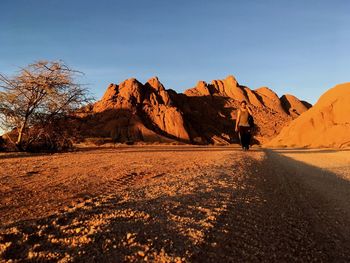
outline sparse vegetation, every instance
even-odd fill
[[[76,75],[82,73],[68,67],[66,64],[60,61],[56,62],[40,61],[21,69],[17,75],[10,77],[0,74],[0,126],[4,131],[9,131],[8,138],[16,146],[18,150],[57,150],[71,146],[70,139],[66,136],[68,125],[61,121],[70,117],[73,112],[90,101],[88,94],[88,90],[82,85],[75,82]]]

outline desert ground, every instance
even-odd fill
[[[175,146],[123,146],[112,148],[86,149],[74,152],[55,154],[30,154],[6,153],[0,155],[0,260],[6,262],[39,261],[70,262],[239,262],[350,262],[350,150],[314,149],[265,149],[254,147],[249,152],[242,152],[238,146]]]

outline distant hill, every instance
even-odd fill
[[[312,106],[291,95],[285,95],[280,98],[271,89],[264,87],[254,90],[239,84],[232,75],[223,80],[214,80],[209,84],[200,80],[195,87],[187,90],[182,94],[170,89],[166,89],[156,77],[150,79],[144,84],[133,78],[126,80],[119,84],[110,84],[102,98],[94,104],[82,110],[80,114],[80,121],[77,127],[83,137],[94,137],[109,138],[115,142],[135,142],[139,141],[152,142],[179,142],[201,144],[225,144],[237,141],[237,136],[234,131],[234,126],[237,110],[241,101],[246,100],[252,107],[257,126],[255,137],[258,143],[266,142],[278,134],[283,127]]]
[[[315,105],[309,110],[293,121],[282,130],[280,134],[267,144],[267,146],[305,147],[350,147],[350,83],[345,83],[336,86],[323,94]]]

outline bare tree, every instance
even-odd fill
[[[15,142],[19,149],[22,149],[24,136],[28,142],[40,137],[47,125],[51,124],[54,120],[61,119],[69,115],[79,108],[90,101],[88,97],[88,90],[81,85],[74,82],[74,78],[79,72],[71,69],[61,61],[55,62],[40,61],[21,69],[17,75],[10,77],[0,74],[0,125],[3,130],[11,131],[15,131],[17,137]],[[29,132],[35,129],[36,133]]]

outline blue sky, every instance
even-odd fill
[[[233,74],[240,83],[253,89],[267,85],[280,95],[290,93],[314,103],[322,93],[336,84],[350,81],[350,1],[308,0],[298,1],[272,0],[228,1],[164,0],[93,1],[83,0],[1,0],[0,5],[2,12],[0,19],[0,73],[13,74],[20,67],[41,59],[52,60],[62,59],[73,68],[83,71],[85,75],[80,81],[87,84],[95,96],[99,99],[110,82],[118,83],[130,77],[137,77],[142,83],[153,76],[158,76],[165,86],[180,92],[195,85],[198,80],[224,79],[228,74]]]

